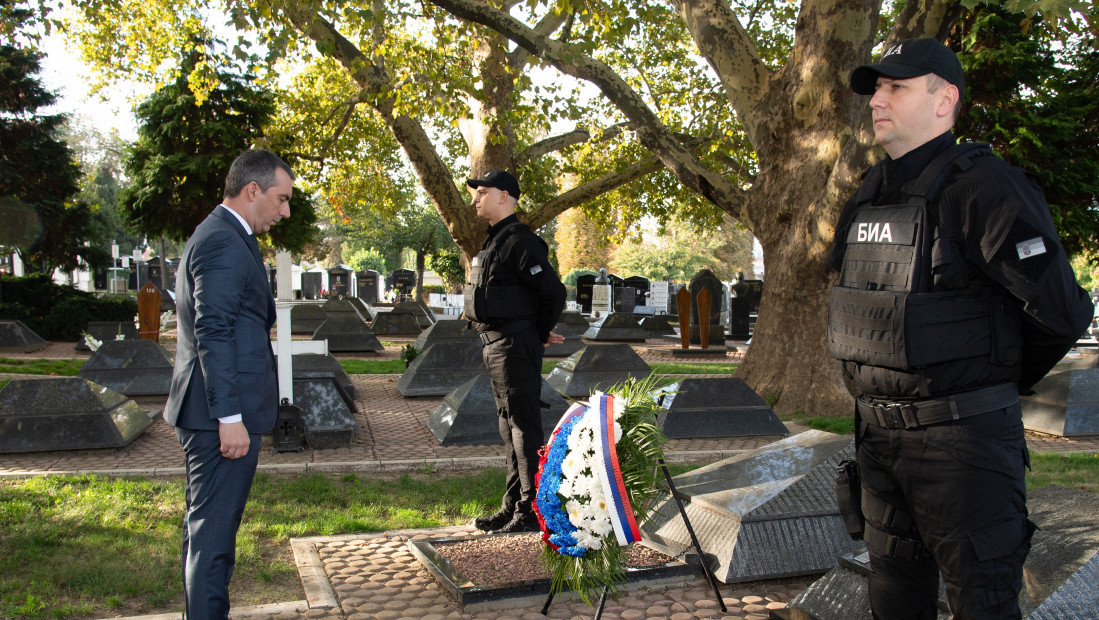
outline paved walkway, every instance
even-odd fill
[[[352,620],[411,618],[435,619],[483,618],[495,620],[545,618],[539,613],[543,600],[500,609],[460,609],[407,549],[410,537],[478,534],[469,526],[434,530],[295,539],[292,544],[303,583],[304,599],[277,604],[234,610],[233,617],[295,618],[344,618]],[[431,466],[439,471],[503,467],[502,446],[440,446],[426,425],[431,411],[443,401],[441,397],[402,398],[396,386],[397,375],[353,375],[359,428],[350,448],[275,454],[262,450],[259,468],[270,473],[409,471]],[[755,620],[767,618],[768,609],[783,605],[813,582],[811,577],[726,585],[720,589],[729,612],[723,614],[708,584],[700,577],[664,586],[648,586],[628,591],[617,601],[609,603],[601,617],[611,620],[722,618]],[[171,428],[160,419],[126,448],[0,455],[0,479],[47,474],[90,472],[118,475],[182,475],[182,451]],[[669,461],[710,462],[780,439],[780,435],[670,441],[666,452]],[[1034,451],[1099,451],[1099,437],[1079,441],[1029,433],[1028,442]],[[595,612],[579,601],[560,600],[552,606],[548,618],[591,618]],[[54,343],[44,352],[4,356],[86,358],[91,354],[76,352],[69,343]],[[672,354],[652,350],[668,343],[654,340],[636,349],[645,361],[673,361]],[[138,398],[145,409],[163,407],[163,398]],[[397,346],[363,358],[396,359]],[[787,423],[792,434],[806,429]],[[145,618],[179,618],[179,613]],[[738,353],[731,353],[724,361],[736,361]]]

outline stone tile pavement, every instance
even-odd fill
[[[345,618],[349,620],[416,618],[439,620],[482,618],[500,620],[541,618],[542,600],[492,609],[461,609],[439,586],[408,550],[408,540],[415,537],[476,534],[471,525],[443,529],[295,539],[292,543],[306,599],[233,610],[232,617],[295,619]],[[414,470],[428,465],[440,471],[503,466],[502,447],[493,445],[441,447],[426,426],[430,412],[442,401],[441,397],[403,398],[395,386],[398,375],[353,375],[359,426],[351,447],[298,453],[261,453],[260,469],[272,473]],[[811,584],[815,577],[774,580],[721,586],[728,613],[722,613],[708,584],[701,576],[668,586],[648,586],[627,590],[618,601],[609,602],[602,617],[611,620],[722,618],[755,620],[767,618],[768,609],[783,605]],[[182,475],[182,452],[171,428],[160,419],[126,448],[0,455],[0,479],[56,473],[94,472],[119,475]],[[669,461],[710,462],[777,440],[779,436],[670,440],[667,452]],[[1099,438],[1067,439],[1030,433],[1027,442],[1034,451],[1099,451]],[[563,597],[551,607],[548,618],[592,618],[595,611],[581,602]],[[69,343],[54,343],[46,351],[28,354],[4,354],[9,357],[86,357],[90,354],[74,351]],[[651,341],[636,348],[646,362],[677,359],[658,348],[671,345],[664,341]],[[143,407],[151,410],[163,407],[163,398],[138,398]],[[370,359],[396,359],[398,346],[378,354],[361,356]],[[142,617],[146,620],[178,619],[179,613]],[[725,359],[737,360],[743,353],[733,350]],[[793,434],[806,429],[787,423]]]

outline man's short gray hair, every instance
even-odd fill
[[[280,168],[284,170],[293,181],[295,177],[291,169],[277,154],[265,149],[249,149],[240,154],[233,162],[229,172],[226,177],[223,199],[236,198],[246,186],[253,181],[257,183],[263,192],[276,184],[276,170]]]

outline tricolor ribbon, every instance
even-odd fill
[[[592,465],[599,468],[599,476],[608,505],[611,523],[619,545],[625,546],[641,539],[641,534],[636,522],[627,494],[617,456],[614,420],[614,397],[597,392],[592,398],[594,411],[589,412],[598,416],[596,426],[596,462]]]

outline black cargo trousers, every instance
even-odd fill
[[[868,586],[876,620],[933,620],[936,616],[939,570],[955,620],[1006,620],[1020,618],[1018,599],[1022,583],[1022,566],[1029,551],[1034,525],[1027,517],[1024,476],[1029,461],[1019,403],[1006,408],[950,422],[912,429],[886,429],[864,420],[860,424],[860,443],[857,458],[862,478],[863,502],[872,572]],[[888,544],[872,543],[872,528],[886,532]]]
[[[500,434],[505,444],[506,466],[505,492],[501,503],[504,510],[532,514],[532,503],[536,495],[535,478],[539,461],[538,452],[545,442],[541,421],[541,369],[544,347],[533,324],[485,345],[483,357],[488,370],[497,409]]]

